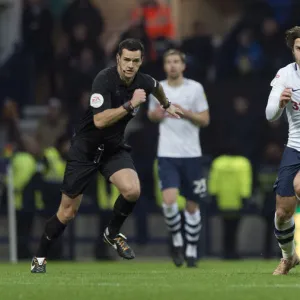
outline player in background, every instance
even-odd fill
[[[167,227],[172,236],[173,249],[172,254],[172,258],[176,266],[181,266],[184,262],[185,257],[188,267],[195,267],[197,258],[197,245],[199,240],[201,228],[201,218],[199,206],[199,199],[206,196],[206,180],[202,173],[201,163],[200,158],[202,154],[201,147],[199,141],[199,128],[208,126],[210,119],[207,100],[202,85],[195,81],[184,78],[183,73],[185,69],[185,55],[177,50],[168,50],[164,56],[164,68],[168,78],[160,83],[164,89],[166,96],[171,98],[173,105],[181,109],[184,114],[181,120],[177,120],[174,118],[169,118],[161,108],[158,102],[153,96],[149,103],[148,118],[154,122],[160,122],[159,126],[158,161],[159,175],[163,199],[163,213]],[[186,207],[184,211],[184,225],[185,239],[182,235],[182,222],[177,203],[177,196],[179,192],[186,198]],[[186,241],[185,254],[184,253],[184,240]]]
[[[297,198],[300,199],[300,176],[299,172],[300,168],[300,68],[300,27],[296,26],[286,32],[286,39],[287,45],[292,51],[295,60],[296,61],[279,70],[277,74],[271,83],[272,89],[270,93],[266,110],[266,118],[270,121],[274,121],[280,118],[285,108],[289,125],[289,132],[288,141],[282,157],[277,179],[274,185],[274,189],[276,192],[276,210],[274,222],[275,224],[275,235],[282,252],[282,259],[272,275],[286,275],[295,266],[299,264],[299,259],[295,251],[294,234],[295,228],[294,215],[297,203]]]

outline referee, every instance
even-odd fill
[[[36,255],[32,260],[31,273],[46,273],[46,261],[48,250],[54,242],[63,232],[68,224],[75,216],[80,206],[83,193],[93,175],[98,171],[108,180],[118,188],[120,194],[115,203],[113,210],[113,215],[104,233],[104,240],[116,250],[120,256],[126,259],[132,259],[136,256],[127,243],[126,238],[120,231],[121,226],[133,210],[140,193],[140,183],[130,153],[130,147],[124,143],[124,134],[127,123],[136,115],[140,105],[145,102],[148,95],[153,94],[159,101],[162,107],[173,117],[180,118],[181,110],[172,105],[168,100],[160,83],[148,75],[138,72],[143,60],[144,48],[140,41],[133,39],[126,39],[119,44],[118,53],[116,57],[117,65],[103,70],[98,74],[93,82],[89,108],[81,120],[71,142],[63,184],[61,189],[62,197],[57,213],[47,221]]]

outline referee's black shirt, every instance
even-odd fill
[[[144,89],[147,96],[152,93],[155,88],[158,84],[151,76],[138,72],[135,77],[132,83],[128,86],[122,81],[118,73],[116,66],[100,71],[93,82],[89,108],[88,109],[78,125],[73,138],[79,146],[80,150],[88,154],[94,154],[100,144],[104,144],[105,151],[114,150],[124,142],[124,134],[127,123],[132,119],[137,112],[138,108],[131,114],[126,115],[126,116],[110,126],[102,129],[99,129],[94,125],[93,116],[94,115],[108,109],[118,108],[126,102],[132,99],[133,94],[136,89]]]

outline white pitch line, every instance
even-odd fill
[[[300,288],[300,284],[296,283],[294,284],[242,284],[230,285],[227,287],[236,288]]]
[[[94,283],[86,282],[81,282],[81,284],[75,283],[59,282],[55,284],[58,286],[77,286],[75,287],[82,286],[97,287],[97,286],[101,287],[102,286],[113,287],[128,286],[126,287],[137,286],[133,283],[125,283],[119,284],[121,283],[105,282]],[[34,282],[26,282],[22,281],[14,282],[13,281],[9,282],[1,281],[0,286],[9,285],[35,285],[38,283]],[[155,283],[151,284],[147,283],[139,283],[139,286],[149,287],[153,286],[157,287],[172,288],[172,285],[161,283]]]
[[[116,287],[120,287],[120,283],[115,283],[101,282],[103,283],[94,284],[97,286],[109,286]]]

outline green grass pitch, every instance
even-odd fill
[[[256,299],[286,299],[300,295],[300,268],[292,270],[288,276],[275,277],[271,275],[278,261],[262,261],[258,260],[232,261],[227,262],[206,260],[200,261],[198,269],[176,268],[169,262],[143,262],[137,261],[120,261],[111,263],[87,262],[55,263],[50,261],[47,266],[47,274],[33,274],[29,273],[30,263],[21,263],[16,265],[0,264],[0,299],[7,300],[70,300],[128,300],[144,300],[148,299],[161,300],[168,299],[172,300],[199,299],[208,300],[213,299],[230,300],[237,299],[241,300]]]

